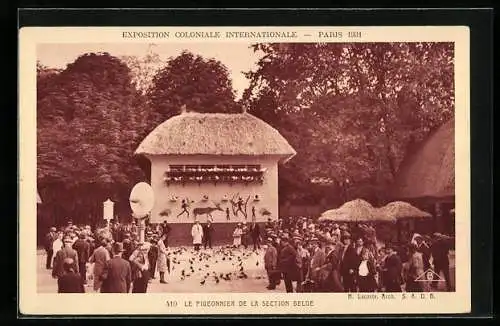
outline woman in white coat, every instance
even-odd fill
[[[157,269],[160,275],[160,283],[166,284],[165,277],[165,273],[168,272],[168,252],[167,248],[165,244],[167,235],[164,232],[158,242],[158,252],[157,265]]]
[[[195,221],[195,223],[192,228],[191,233],[191,234],[193,238],[193,244],[196,251],[199,251],[200,247],[202,243],[203,233],[203,229],[201,225],[200,226],[199,221]]]

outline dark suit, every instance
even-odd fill
[[[259,243],[260,235],[260,228],[259,224],[256,223],[255,226],[252,227],[251,231],[251,235],[253,242],[253,249],[255,250],[260,249],[260,241]]]
[[[54,252],[53,251],[53,243],[56,238],[57,238],[57,234],[54,232],[50,232],[46,235],[45,240],[45,250],[47,255],[46,260],[46,269],[51,269],[52,260]]]
[[[342,248],[343,256],[341,261],[340,270],[341,275],[344,289],[347,292],[357,292],[356,283],[356,272],[358,268],[360,261],[359,257],[357,254],[356,250],[351,243],[346,249]]]
[[[297,264],[297,252],[293,246],[287,243],[278,253],[278,265],[280,270],[283,274],[283,278],[285,283],[286,292],[293,292],[293,286],[292,281],[298,279],[299,268]]]
[[[104,278],[101,290],[102,293],[126,293],[130,292],[130,288],[132,280],[131,267],[129,262],[118,256],[115,256],[110,260],[106,262],[102,277]]]
[[[81,275],[77,273],[67,273],[58,278],[58,293],[85,293],[84,286]]]
[[[450,247],[447,240],[438,240],[432,244],[431,249],[433,260],[434,270],[436,274],[440,275],[441,272],[443,272],[446,283],[447,291],[451,291],[450,274],[449,259],[448,255]],[[433,281],[432,285],[436,288],[437,286],[437,281]]]
[[[386,286],[386,292],[401,292],[402,274],[401,276],[402,270],[402,263],[400,257],[396,254],[392,254],[386,258],[385,262],[386,276],[384,282]]]
[[[212,241],[213,225],[204,224],[206,225],[203,226],[203,242],[205,250],[207,247],[208,246],[211,250],[212,246]]]
[[[73,259],[73,265],[72,267],[74,272],[77,273],[79,272],[78,256],[76,251],[75,250],[71,248],[63,247],[62,249],[57,252],[55,257],[54,260],[54,265],[52,271],[52,276],[58,278],[64,275],[65,274],[63,266],[65,258],[69,258]]]
[[[162,231],[162,233],[166,235],[166,239],[164,241],[165,244],[168,248],[168,241],[169,235],[171,231],[171,227],[167,224],[163,224],[161,225]]]
[[[90,245],[86,240],[82,239],[77,239],[73,245],[73,250],[74,248],[77,252],[78,256],[79,270],[83,282],[86,283],[86,264],[89,260],[90,254],[91,256],[90,249]]]

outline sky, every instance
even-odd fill
[[[242,72],[254,69],[257,62],[261,54],[253,52],[248,43],[168,43],[158,44],[153,45],[153,51],[159,54],[162,60],[166,60],[170,57],[177,57],[184,49],[207,58],[214,58],[222,62],[228,69],[238,98],[240,98],[244,90],[249,84],[249,80],[246,79]],[[51,68],[59,68],[64,69],[66,65],[75,61],[77,57],[86,53],[93,52],[107,52],[114,56],[134,56],[143,57],[147,52],[150,44],[146,43],[138,43],[134,44],[126,43],[97,43],[89,44],[77,43],[75,44],[39,44],[37,48],[37,56],[40,63]]]

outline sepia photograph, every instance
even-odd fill
[[[36,157],[30,176],[36,177],[36,224],[19,239],[30,236],[36,261],[33,290],[38,295],[97,297],[111,294],[138,299],[167,294],[165,306],[177,309],[225,309],[243,302],[225,297],[244,293],[261,299],[247,305],[304,309],[319,303],[308,299],[315,296],[372,305],[378,301],[433,300],[441,294],[467,290],[469,281],[459,283],[471,268],[460,243],[468,243],[469,216],[463,211],[455,218],[457,46],[454,41],[351,41],[363,35],[320,30],[312,40],[260,41],[257,34],[242,40],[219,42],[209,39],[134,40],[132,32],[123,33],[124,42],[95,39],[33,43],[36,66],[36,113],[33,117]],[[181,301],[191,294],[205,294],[205,300]]]
[[[40,292],[264,292],[270,291],[303,292],[391,292],[454,291],[454,56],[452,43],[304,43],[240,44],[225,46],[223,53],[217,44],[192,45],[184,44],[78,44],[74,45],[46,44],[38,45],[37,80],[37,180],[39,196],[38,211],[38,284]]]

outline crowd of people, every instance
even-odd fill
[[[453,238],[437,233],[430,235],[414,234],[409,243],[382,243],[378,241],[375,226],[369,223],[340,224],[331,222],[314,223],[312,219],[302,218],[288,218],[268,222],[265,227],[267,247],[264,259],[269,281],[268,289],[273,290],[283,279],[287,292],[421,292],[436,289],[443,276],[447,291],[451,291],[449,252],[453,246]]]
[[[409,243],[382,243],[378,241],[375,226],[368,223],[340,224],[329,222],[319,222],[304,217],[272,219],[263,225],[256,223],[237,223],[231,238],[226,240],[232,247],[255,252],[262,252],[264,265],[268,278],[267,290],[274,290],[283,281],[287,292],[417,292],[435,290],[442,273],[447,291],[452,290],[448,254],[454,239],[437,233],[431,235],[415,234]],[[58,282],[58,292],[63,293],[85,292],[85,287],[92,287],[94,292],[113,293],[145,293],[158,274],[160,283],[167,283],[166,277],[171,271],[171,249],[168,244],[172,229],[165,220],[162,224],[146,226],[144,241],[139,241],[139,229],[136,223],[112,223],[108,226],[94,230],[89,226],[76,226],[71,223],[61,229],[51,228],[45,239],[46,267]],[[212,249],[213,226],[211,222],[203,223],[196,221],[191,228],[192,244],[195,252],[205,249]]]

